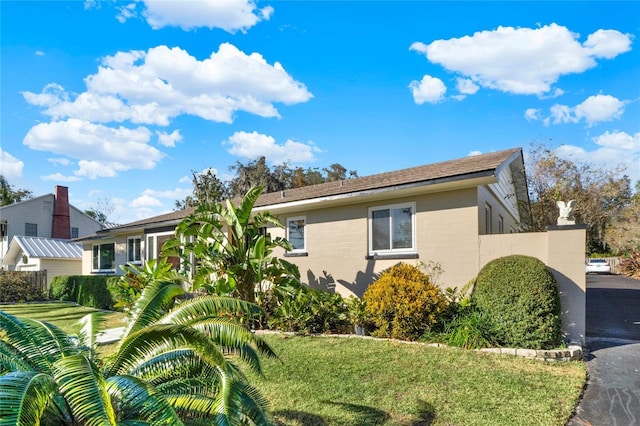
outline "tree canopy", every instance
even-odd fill
[[[25,189],[17,189],[12,185],[10,185],[4,176],[0,174],[0,206],[4,206],[25,200],[33,197],[32,191]]]

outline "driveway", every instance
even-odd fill
[[[582,399],[576,410],[575,416],[569,421],[568,426],[593,426],[608,425],[623,426],[640,425],[640,280],[636,280],[614,275],[587,275],[586,311],[586,351],[588,382]]]

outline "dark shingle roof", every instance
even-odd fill
[[[442,180],[459,180],[476,176],[492,174],[500,166],[522,151],[519,147],[501,151],[430,164],[384,173],[340,181],[332,182],[275,192],[262,194],[256,202],[254,207],[267,207],[290,202],[341,195],[416,183],[423,183],[438,182]],[[181,210],[141,220],[99,232],[99,234],[113,231],[144,227],[148,228],[154,225],[163,226],[182,219],[193,212],[194,207]]]
[[[515,155],[521,152],[520,148],[506,150],[480,155],[470,156],[459,159],[435,163],[389,172],[374,175],[286,190],[282,192],[276,192],[264,194],[257,200],[255,207],[264,207],[289,202],[332,196],[409,184],[432,181],[462,179],[471,175],[490,173]]]

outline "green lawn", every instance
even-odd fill
[[[253,380],[271,403],[274,415],[279,423],[285,425],[509,425],[524,424],[547,425],[564,425],[575,407],[586,379],[585,365],[581,362],[561,363],[545,363],[512,356],[488,354],[452,348],[435,348],[422,345],[364,339],[352,339],[325,337],[286,337],[273,335],[265,337],[279,355],[280,360],[264,360],[265,379],[257,378]]]
[[[352,338],[267,335],[265,339],[279,355],[279,359],[263,359],[264,379],[251,374],[251,380],[263,393],[271,405],[271,410],[279,425],[322,426],[335,425],[346,426],[385,425],[392,426],[443,425],[512,425],[517,424],[564,425],[578,401],[586,379],[585,365],[581,362],[559,363],[545,363],[511,356],[488,354],[452,348],[434,348],[419,344]],[[18,316],[50,321],[72,333],[77,331],[76,321],[92,309],[69,303],[44,303],[40,304],[0,305],[0,309]],[[124,325],[122,313],[110,313],[105,328]]]
[[[96,312],[97,309],[81,306],[71,302],[45,302],[41,303],[27,303],[15,305],[0,305],[1,310],[18,317],[24,317],[49,322],[54,324],[71,334],[75,334],[79,329],[78,320],[88,313]],[[102,328],[106,329],[124,326],[126,318],[125,313],[104,311],[106,314],[105,322]]]

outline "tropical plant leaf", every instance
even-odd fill
[[[94,358],[95,354],[95,348],[97,344],[96,336],[104,323],[106,317],[105,313],[97,311],[83,316],[79,321],[81,328],[78,334],[78,345],[88,348],[91,358]]]
[[[52,376],[48,374],[31,371],[17,371],[0,376],[0,425],[30,426],[39,425],[41,420],[42,415],[53,398],[55,391],[55,382]]]
[[[123,336],[127,336],[155,322],[165,314],[164,308],[170,302],[180,295],[184,294],[184,289],[179,285],[169,281],[153,281],[144,289],[140,297],[136,302],[132,310],[132,315],[128,325]]]
[[[209,296],[201,296],[188,300],[182,301],[178,304],[168,313],[158,320],[158,323],[162,323],[167,324],[171,323],[188,325],[193,321],[207,317],[229,314],[254,317],[262,313],[262,309],[258,305],[235,298],[223,296],[207,295]]]
[[[0,374],[4,374],[8,372],[17,371],[30,371],[34,370],[34,366],[25,358],[23,358],[22,354],[12,346],[1,340],[0,341]]]
[[[183,424],[177,414],[164,396],[150,384],[136,377],[127,375],[109,377],[106,382],[107,390],[113,399],[117,401],[120,408],[124,413],[128,413],[124,420],[129,420],[144,421],[154,425],[174,425],[178,426]]]
[[[72,355],[59,360],[53,366],[53,374],[61,393],[69,404],[75,420],[84,425],[93,426],[116,425],[116,415],[109,396],[106,390],[106,384],[104,378],[96,365],[83,355]]]

